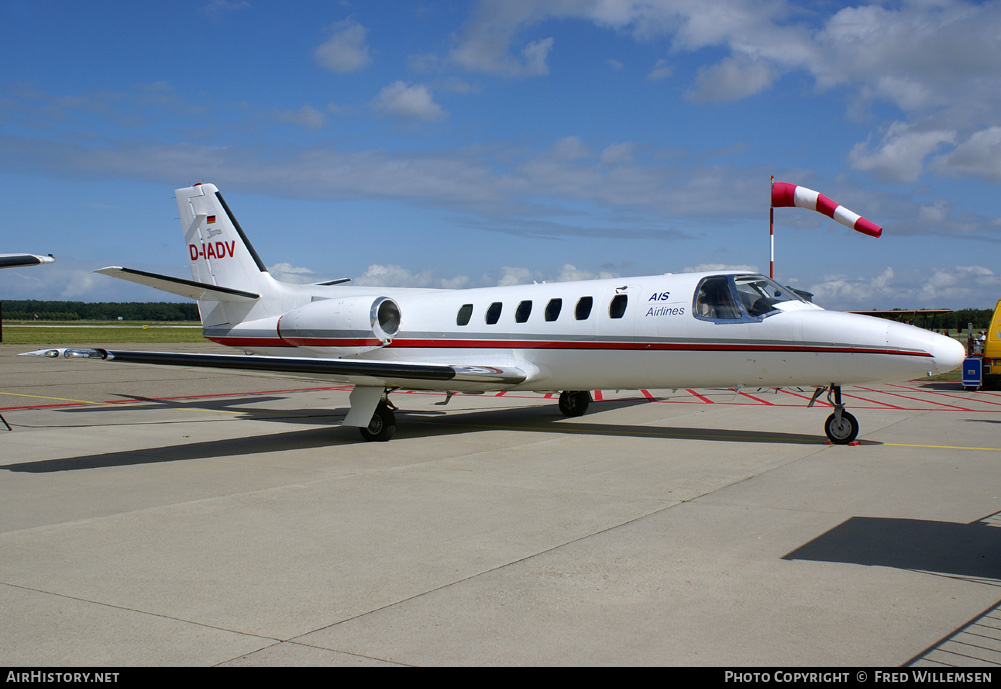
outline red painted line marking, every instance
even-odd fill
[[[686,393],[687,392],[694,396],[703,402],[707,404],[714,404],[713,401],[697,393],[691,389],[686,389]]]
[[[108,405],[115,405],[136,404],[146,402],[160,402],[217,398],[288,393],[299,392],[347,390],[353,386],[347,385],[341,386],[319,387],[269,390],[225,393],[214,393],[194,395],[153,398],[142,398],[111,400],[99,402],[70,402],[9,407],[1,407],[0,411],[37,409]]]
[[[747,398],[759,403],[769,406],[774,406],[774,403],[765,400],[743,392],[739,392],[740,395]]]
[[[809,401],[811,397],[797,392],[793,392],[785,389],[780,389],[780,392],[802,399]],[[821,395],[815,402],[815,406],[824,406],[833,408],[833,405],[825,401]],[[792,406],[790,405],[783,405],[786,406]]]
[[[95,406],[92,404],[77,402],[67,402],[66,403],[39,405],[31,405],[7,407],[0,408],[0,411],[27,410],[37,409],[56,408],[70,407]]]
[[[947,407],[960,411],[971,412],[975,411],[975,410],[954,405],[950,405],[942,403],[937,403],[927,400],[915,397],[885,391],[881,391],[859,386],[858,388],[870,392],[908,399],[926,404]],[[914,412],[919,410],[910,409]]]
[[[954,399],[958,399],[966,401],[971,401],[970,397],[920,388],[915,388],[902,385],[888,384],[894,387],[930,395],[938,395]],[[975,399],[978,403],[1001,406],[1001,402],[994,402],[989,400]]]
[[[900,410],[904,410],[906,408],[895,405],[888,403],[875,400],[852,394],[844,393],[843,396],[852,398],[875,404],[881,405],[890,408]]]

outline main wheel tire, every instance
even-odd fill
[[[850,413],[842,411],[841,416],[841,422],[838,424],[837,414],[831,414],[827,419],[824,426],[827,437],[835,444],[848,444],[855,440],[859,431],[859,425],[857,419]]]
[[[394,435],[396,426],[395,415],[386,403],[379,403],[368,426],[363,428],[359,428],[360,433],[365,440],[383,442],[387,441]]]
[[[591,401],[590,391],[565,391],[560,394],[559,401],[559,409],[566,417],[577,417],[583,415],[586,411]]]

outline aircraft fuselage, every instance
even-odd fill
[[[830,311],[794,298],[779,303],[785,306],[752,317],[743,304],[726,318],[698,313],[697,291],[708,278],[725,279],[733,291],[736,278],[766,279],[737,273],[694,273],[631,278],[458,290],[397,290],[347,286],[317,289],[306,302],[278,317],[253,322],[252,326],[206,328],[206,336],[219,343],[266,355],[338,357],[492,366],[534,367],[530,380],[505,389],[561,390],[670,388],[700,386],[814,386],[908,379],[955,368],[954,355],[946,338],[918,328],[871,317]],[[368,305],[381,297],[393,301],[399,310],[399,329],[391,337],[380,339],[373,331]],[[482,389],[482,384],[455,384],[454,389]],[[406,387],[421,388],[419,382],[409,381]],[[356,303],[358,314],[345,316]]]

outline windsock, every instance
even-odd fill
[[[774,182],[772,186],[771,207],[797,207],[815,210],[856,231],[878,238],[881,234],[882,228],[840,205],[816,191],[804,187],[782,182]]]

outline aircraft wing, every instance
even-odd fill
[[[6,268],[37,265],[54,262],[54,257],[30,254],[8,253],[0,253],[0,268]]]
[[[469,389],[497,389],[519,384],[530,378],[533,372],[514,366],[453,365],[433,363],[404,362],[364,359],[350,359],[187,353],[58,348],[28,352],[22,355],[42,356],[52,358],[83,358],[158,365],[248,370],[304,375],[358,385],[444,390]]]
[[[216,297],[231,301],[236,300],[254,300],[259,298],[258,294],[236,289],[202,283],[191,280],[156,274],[118,266],[110,266],[95,271],[95,272],[143,285],[196,300]]]

